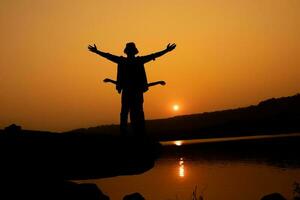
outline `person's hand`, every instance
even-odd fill
[[[169,43],[167,46],[166,50],[169,51],[171,51],[175,49],[176,45],[175,43],[171,44]]]
[[[88,47],[89,51],[94,52],[92,53],[97,53],[98,51],[98,50],[95,44],[94,45],[94,46],[89,45]]]
[[[159,84],[164,86],[165,84],[166,86],[166,82],[164,81],[159,81]]]
[[[106,78],[102,81],[106,83],[110,81],[110,79]]]

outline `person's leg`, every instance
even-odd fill
[[[139,135],[144,135],[146,133],[145,124],[145,119],[143,109],[143,104],[139,104],[136,109],[137,112],[136,117],[136,133],[141,134]]]
[[[129,103],[128,94],[126,92],[122,91],[121,107],[120,120],[120,131],[122,135],[127,135],[128,133],[128,119],[129,107]]]
[[[145,134],[145,119],[143,109],[143,93],[141,92],[139,92],[135,94],[130,107],[130,114],[131,122],[134,134],[137,136],[137,135],[141,135],[140,136]]]

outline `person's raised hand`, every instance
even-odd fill
[[[98,51],[98,50],[95,44],[93,45],[95,46],[89,45],[88,47],[89,51],[94,52],[92,53],[97,53]]]
[[[169,51],[171,51],[175,49],[176,45],[175,43],[171,44],[169,43],[167,46],[166,50]]]
[[[166,86],[166,82],[164,81],[159,81],[159,84],[164,86],[165,84]]]
[[[110,79],[106,78],[102,81],[106,83],[110,81]]]

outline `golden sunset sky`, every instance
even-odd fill
[[[300,0],[175,0],[169,1],[157,0],[6,0],[0,0],[0,11],[0,129],[14,122],[27,129],[62,131],[105,124],[118,123],[120,107],[120,96],[112,85],[102,83],[103,78],[116,78],[116,65],[88,51],[86,46],[95,43],[100,50],[122,56],[126,42],[134,41],[141,55],[163,50],[168,43],[177,43],[177,49],[145,65],[149,81],[165,80],[168,85],[152,87],[145,95],[145,114],[147,119],[164,118],[172,116],[233,108],[255,104],[266,98],[292,95],[300,91]],[[171,107],[177,103],[181,108],[175,112]]]

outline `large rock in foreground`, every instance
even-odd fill
[[[138,138],[110,136],[105,136],[97,134],[89,134],[67,133],[63,134],[44,132],[23,131],[20,129],[11,129],[0,132],[0,157],[1,161],[0,168],[0,199],[16,199],[20,198],[39,199],[97,199],[110,200],[94,184],[77,184],[69,181],[74,180],[92,179],[125,175],[140,174],[152,168],[160,150],[160,144],[143,138]]]
[[[14,178],[27,177],[34,178],[70,180],[75,180],[90,179],[125,175],[138,174],[146,171],[152,168],[160,148],[160,143],[150,141],[144,138],[138,138],[110,136],[83,134],[67,134],[45,133],[25,131],[19,131],[15,133],[11,132],[5,132],[0,135],[0,156],[1,160],[0,173],[1,177]]]

